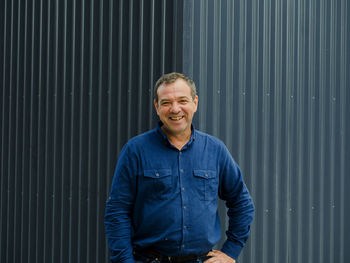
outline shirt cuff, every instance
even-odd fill
[[[234,259],[237,260],[240,253],[243,248],[240,244],[234,243],[233,241],[227,240],[226,240],[222,247],[221,251],[223,252]]]

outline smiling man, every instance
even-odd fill
[[[105,225],[106,234],[111,253],[111,262],[204,262],[208,263],[221,262],[234,263],[245,244],[250,232],[250,227],[254,214],[254,206],[238,166],[223,143],[218,139],[195,129],[191,123],[198,106],[198,98],[194,82],[185,75],[178,73],[171,73],[162,76],[156,83],[154,93],[154,105],[160,120],[155,129],[133,138],[123,147],[118,160],[109,197],[106,204]],[[221,234],[217,203],[219,198],[226,201],[229,219],[229,226],[226,232],[227,238],[221,250],[211,250],[220,239]]]
[[[197,109],[198,101],[198,97],[195,92],[190,92],[193,90],[185,79],[178,77],[175,81],[167,84],[162,83],[162,78],[156,85],[157,88],[155,94],[154,105],[158,115],[162,124],[161,129],[173,145],[180,150],[189,141],[191,134],[191,125],[193,116]],[[178,75],[174,74],[169,76],[173,76],[174,78]]]

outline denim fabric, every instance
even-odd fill
[[[113,181],[110,194],[106,204],[105,225],[106,234],[109,246],[112,252],[111,259],[117,262],[132,263],[133,246],[146,247],[152,247],[161,254],[172,256],[186,255],[190,254],[201,255],[213,248],[221,238],[221,230],[218,212],[218,198],[225,200],[228,208],[229,226],[227,233],[227,240],[221,250],[232,257],[237,258],[249,235],[250,227],[254,213],[254,206],[250,195],[242,177],[241,171],[224,144],[217,138],[196,130],[192,126],[192,135],[187,144],[180,150],[173,146],[162,131],[160,122],[156,129],[135,137],[126,144],[120,154]]]

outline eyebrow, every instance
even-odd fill
[[[176,100],[186,99],[190,100],[192,99],[186,96],[180,96],[182,97],[178,97]],[[163,99],[159,100],[159,102],[170,101],[172,100],[170,99]]]

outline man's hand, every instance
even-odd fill
[[[230,257],[226,254],[218,250],[212,250],[206,255],[212,257],[207,260],[203,262],[206,263],[216,263],[214,262],[221,263],[234,263],[236,262],[235,259],[234,259]]]

